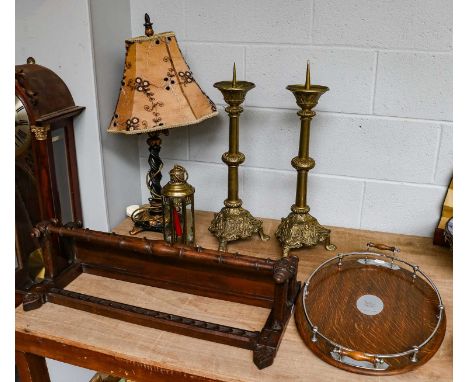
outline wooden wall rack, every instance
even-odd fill
[[[161,240],[150,240],[84,229],[77,223],[62,225],[55,219],[35,225],[32,235],[40,240],[46,266],[49,270],[48,274],[55,274],[55,257],[51,248],[57,236],[62,244],[61,249],[70,260],[69,266],[57,275],[31,287],[23,296],[23,309],[27,311],[38,308],[47,302],[61,305],[145,326],[252,350],[254,363],[260,370],[272,364],[293,309],[300,285],[297,279],[298,258],[294,256],[274,260],[179,245],[172,246]],[[156,311],[67,290],[66,286],[82,273],[87,273],[124,281],[272,309],[261,331],[252,331]]]

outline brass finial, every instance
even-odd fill
[[[34,58],[32,57],[28,57],[26,62],[28,63],[26,64],[34,64],[36,63]]]
[[[153,23],[151,23],[149,15],[146,12],[144,17],[145,19],[145,23],[143,24],[145,27],[145,35],[148,37],[150,37],[154,35],[154,31],[152,27]]]
[[[195,188],[187,182],[188,178],[188,174],[184,167],[179,165],[175,165],[169,172],[170,176],[170,180],[162,189],[161,194],[165,197],[187,197],[194,194]]]
[[[310,62],[308,59],[307,62],[306,77],[305,88],[306,90],[310,90]]]
[[[169,172],[170,176],[170,182],[173,183],[182,183],[186,182],[188,178],[188,174],[184,167],[181,166],[176,164]]]
[[[235,87],[237,85],[236,74],[236,64],[234,61],[233,70],[232,86],[233,87]]]

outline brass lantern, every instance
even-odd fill
[[[178,243],[193,246],[195,242],[194,196],[195,188],[187,183],[188,178],[188,174],[184,167],[176,164],[170,172],[170,181],[162,188],[162,196],[164,215],[164,240],[169,243],[174,244]]]

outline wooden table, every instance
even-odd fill
[[[34,311],[24,312],[21,306],[16,309],[16,347],[17,363],[23,382],[49,381],[44,357],[139,381],[177,381],[184,380],[199,381],[342,381],[452,381],[452,254],[446,249],[433,246],[430,238],[426,238],[341,228],[332,228],[332,240],[342,252],[364,249],[367,241],[380,242],[401,247],[401,257],[420,266],[436,283],[446,306],[447,330],[444,341],[438,352],[429,362],[413,372],[391,377],[368,377],[350,373],[337,369],[318,359],[303,343],[297,332],[294,319],[290,321],[273,365],[259,371],[253,363],[250,351],[140,326],[49,303]],[[113,280],[82,273],[67,289],[152,309],[253,330],[261,328],[268,314],[266,309],[249,306]],[[281,249],[273,234],[279,221],[264,219],[265,232],[273,237],[269,242],[262,242],[257,238],[230,244],[227,250],[261,257],[280,258]],[[293,251],[300,258],[298,279],[302,281],[322,262],[335,254],[318,247]],[[217,249],[217,241],[207,230],[213,213],[197,212],[197,242],[205,248]],[[113,230],[120,234],[128,234],[132,222],[128,218]],[[139,237],[160,238],[161,234],[144,232]]]

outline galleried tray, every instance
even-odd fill
[[[399,249],[381,244],[368,243],[367,251],[360,252],[342,253],[321,264],[307,279],[297,301],[295,317],[298,330],[305,344],[322,360],[336,367],[359,374],[378,375],[390,375],[409,371],[425,363],[437,352],[444,338],[446,326],[446,318],[442,299],[437,288],[430,278],[416,265],[411,264],[395,256]],[[392,251],[393,255],[370,251],[371,247]]]
[[[83,229],[79,223],[62,225],[55,219],[38,224],[32,232],[41,242],[47,276],[42,283],[34,285],[23,297],[23,307],[25,311],[39,308],[45,303],[53,303],[149,327],[252,350],[254,363],[260,370],[272,364],[293,309],[300,286],[297,277],[298,258],[294,256],[278,260],[274,260],[204,249],[200,247],[173,246],[161,240],[150,240]],[[76,292],[64,288],[82,273],[87,273],[115,279],[271,309],[265,324],[260,331],[252,331],[147,309]],[[57,273],[56,258],[57,248],[52,247],[58,237],[60,245],[59,252],[70,259],[70,264],[64,271]]]

